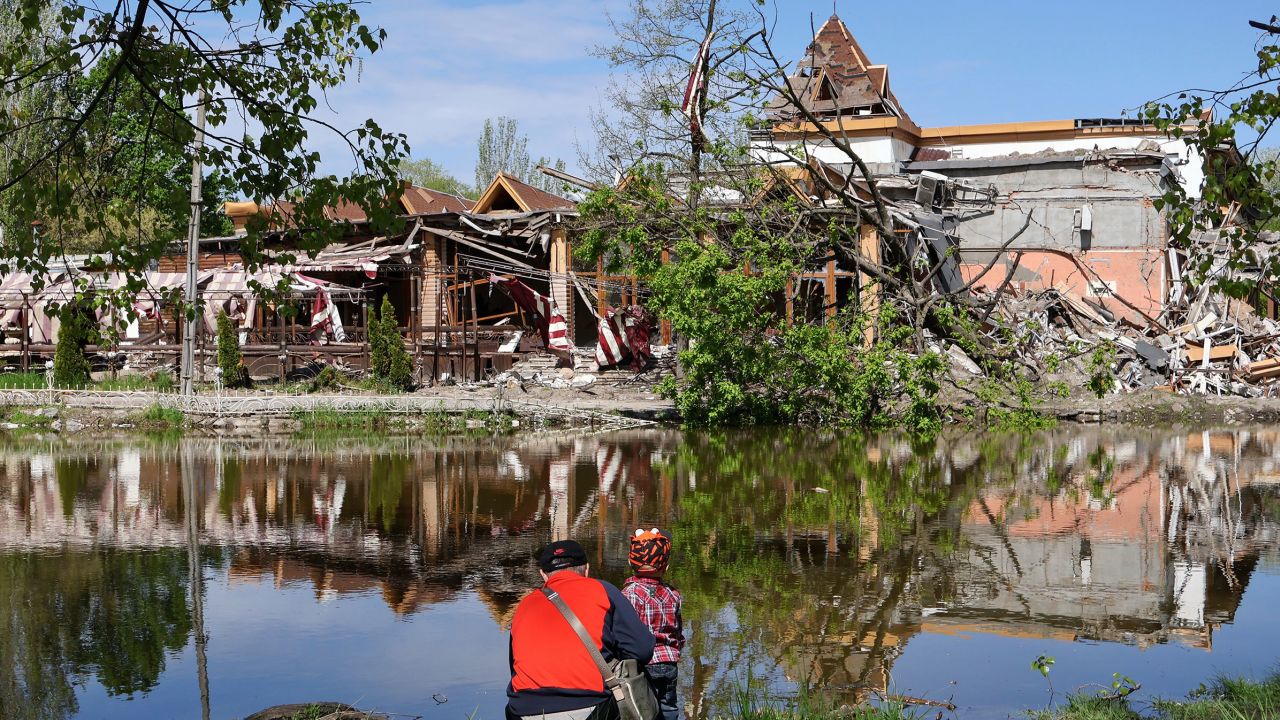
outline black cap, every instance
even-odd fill
[[[538,555],[538,565],[543,571],[548,573],[570,567],[587,564],[588,560],[585,550],[578,542],[571,540],[563,540],[550,543],[541,550]]]

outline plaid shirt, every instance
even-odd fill
[[[659,579],[634,576],[625,581],[622,592],[636,610],[641,620],[654,633],[655,647],[651,663],[674,663],[678,661],[685,642],[681,612],[681,600],[679,591]]]

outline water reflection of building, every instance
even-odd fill
[[[459,598],[482,603],[496,624],[505,626],[516,601],[538,581],[531,555],[551,537],[573,536],[587,543],[605,577],[622,576],[626,533],[637,525],[673,524],[682,543],[679,561],[691,632],[687,697],[706,714],[714,708],[713,690],[734,685],[737,656],[758,658],[764,673],[858,697],[891,687],[893,667],[919,633],[968,633],[1151,644],[1174,641],[1211,649],[1214,628],[1233,620],[1261,549],[1277,545],[1280,432],[1115,434],[1073,428],[1026,440],[950,435],[929,448],[888,436],[860,441],[837,434],[758,434],[706,438],[659,432],[585,437],[549,436],[433,444],[410,440],[332,447],[297,442],[195,443],[193,469],[200,543],[226,549],[216,560],[232,582],[301,589],[320,601],[365,595],[404,616]],[[0,449],[0,553],[37,549],[84,553],[105,546],[146,549],[184,545],[182,471],[174,447]]]
[[[1273,540],[1276,526],[1258,507],[1270,493],[1257,491],[1276,462],[1280,433],[1206,432],[1164,438],[1140,449],[1136,442],[1100,443],[1087,449],[1077,438],[1066,445],[1068,474],[1051,480],[1048,494],[1038,478],[980,492],[966,510],[963,531],[967,544],[957,563],[957,594],[948,607],[936,608],[921,625],[924,632],[986,632],[1022,636],[1115,641],[1145,646],[1170,641],[1211,649],[1214,629],[1232,620],[1263,545]]]
[[[191,441],[200,445],[194,466],[201,544],[230,548],[227,571],[232,582],[270,582],[280,587],[310,584],[319,600],[355,593],[380,595],[395,613],[409,613],[472,590],[499,622],[507,621],[511,607],[538,580],[532,554],[549,534],[582,535],[610,511],[618,512],[617,497],[635,496],[634,482],[649,492],[648,466],[656,445],[671,440],[658,435],[632,446],[602,443],[598,438],[548,437],[434,445],[406,442],[343,451],[297,443],[239,443]],[[0,550],[182,547],[186,543],[181,500],[181,472],[174,448],[139,449],[85,446],[45,453],[14,449],[0,452]]]

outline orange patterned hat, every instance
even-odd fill
[[[668,566],[672,545],[669,535],[660,531],[656,527],[649,530],[637,529],[630,540],[629,563],[635,570],[651,568],[655,571],[664,571]]]

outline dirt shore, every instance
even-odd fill
[[[680,423],[674,405],[644,385],[622,386],[600,384],[581,388],[507,385],[451,386],[423,390],[412,395],[413,400],[430,408],[430,413],[387,413],[395,419],[388,430],[416,430],[435,423],[435,430],[526,429],[545,423],[554,412],[577,411],[615,417],[619,416],[668,425]],[[1181,395],[1153,390],[1111,395],[1101,400],[1081,394],[1047,403],[1038,410],[1062,422],[1158,425],[1195,425],[1216,426],[1280,422],[1280,398],[1250,398]],[[10,431],[31,430],[58,433],[121,433],[152,429],[142,415],[156,402],[156,396],[146,393],[133,393],[103,402],[101,395],[62,393],[46,404],[4,407],[1,428]],[[277,413],[259,416],[250,414],[191,418],[187,430],[215,435],[286,434],[299,432],[308,426],[296,413]],[[390,396],[332,395],[334,401],[356,399],[395,402]],[[491,414],[496,407],[506,410],[501,429],[494,424]],[[271,398],[271,393],[242,393],[226,398]],[[453,418],[448,428],[439,427],[441,415]],[[324,407],[329,397],[320,397],[318,407]]]

